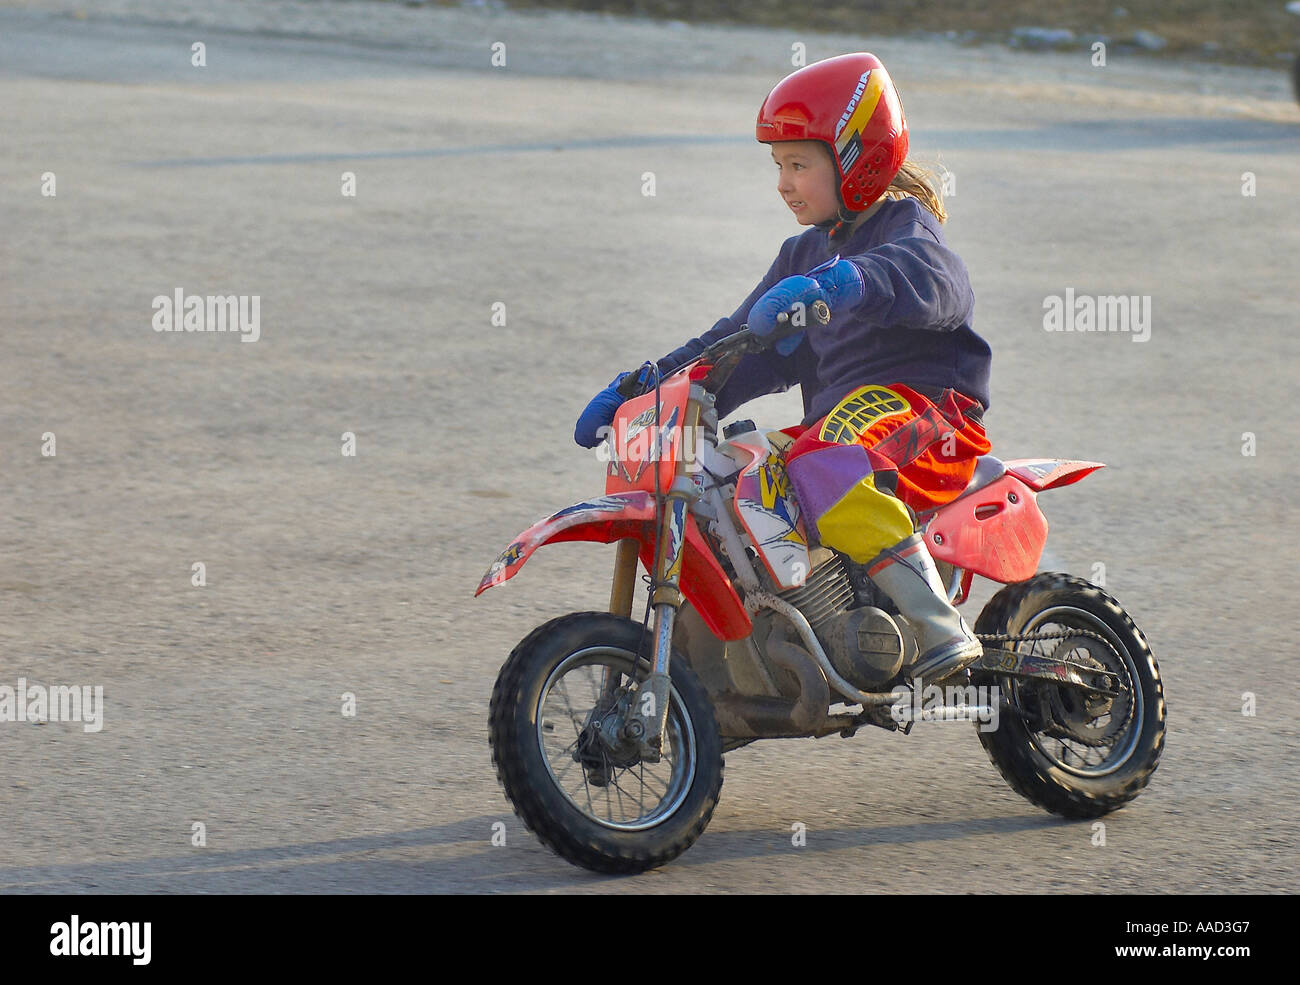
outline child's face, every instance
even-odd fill
[[[772,157],[779,169],[777,190],[800,224],[809,225],[830,221],[839,214],[839,202],[837,187],[839,177],[826,147],[817,141],[774,142],[771,146]]]

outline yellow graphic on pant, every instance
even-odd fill
[[[832,506],[824,512],[817,522],[818,534],[823,544],[848,555],[857,563],[866,563],[888,548],[911,536],[914,531],[911,517],[905,505],[895,497],[875,488],[874,474],[867,476],[854,485]]]
[[[912,409],[909,401],[900,394],[885,386],[863,386],[848,395],[826,416],[819,434],[820,440],[842,444],[852,444],[873,425],[884,418],[909,413]]]

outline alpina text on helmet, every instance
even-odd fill
[[[837,140],[852,114],[867,86],[871,71],[867,69],[861,76],[854,93],[839,121],[835,132],[835,136]]]

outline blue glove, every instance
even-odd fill
[[[591,400],[580,416],[575,427],[574,440],[580,447],[595,448],[605,437],[599,433],[601,429],[610,426],[618,409],[625,400],[617,387],[631,374],[625,372],[620,374]]]
[[[608,386],[597,394],[589,403],[580,416],[575,427],[574,440],[580,447],[595,448],[607,436],[599,432],[611,425],[620,406],[628,398],[619,388],[633,373],[624,371],[614,378]],[[644,389],[654,377],[654,371],[646,365],[638,371],[635,390],[629,389],[630,385],[623,388],[630,396]]]
[[[802,304],[805,311],[817,301],[828,303],[827,295],[815,279],[802,276],[784,278],[758,299],[751,308],[748,317],[748,327],[753,334],[761,339],[768,339],[779,331],[786,331],[787,325],[778,322],[778,315],[789,312],[798,304]],[[785,337],[775,343],[776,351],[782,355],[788,355],[795,351],[803,339],[803,331],[794,335]]]
[[[827,302],[833,314],[847,313],[858,307],[865,297],[866,289],[864,277],[860,268],[851,261],[842,259],[838,255],[808,272],[807,276],[815,280],[826,294]]]

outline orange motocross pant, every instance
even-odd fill
[[[919,513],[947,503],[958,496],[970,481],[978,458],[992,449],[981,424],[965,415],[979,404],[954,390],[946,390],[936,403],[904,384],[861,386],[845,396],[828,415],[807,428],[789,428],[784,432],[796,439],[786,454],[786,468],[804,516],[809,535],[863,563],[913,534],[913,519],[907,508]]]

